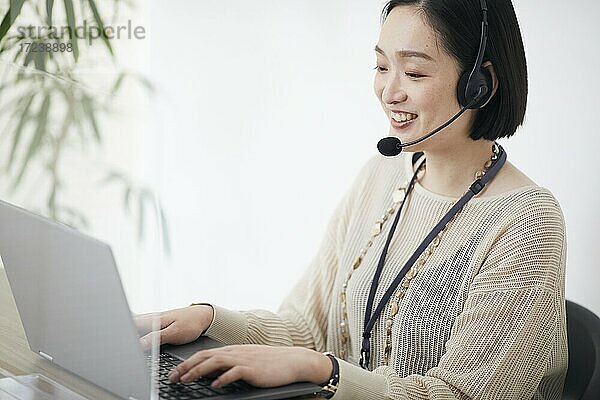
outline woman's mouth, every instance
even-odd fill
[[[391,125],[396,129],[404,129],[410,126],[418,116],[418,115],[406,112],[391,112],[390,117]]]

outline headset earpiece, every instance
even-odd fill
[[[478,92],[480,86],[485,86],[484,90],[485,94],[481,95],[481,98],[467,108],[472,109],[477,109],[487,103],[492,94],[493,83],[491,73],[487,70],[483,68],[480,68],[475,71],[471,80],[469,81],[470,70],[465,71],[461,76],[458,83],[457,94],[459,104],[464,107],[471,102]]]
[[[460,77],[457,87],[457,95],[458,101],[462,108],[475,109],[481,108],[491,98],[493,83],[491,73],[486,69],[482,67],[483,60],[485,52],[488,34],[488,12],[486,0],[480,0],[482,15],[480,43],[476,59],[473,69],[464,71]]]

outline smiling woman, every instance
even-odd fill
[[[537,185],[506,160],[506,152],[495,140],[511,136],[522,123],[527,101],[527,68],[518,24],[511,0],[406,0],[389,2],[384,6],[381,32],[375,50],[378,62],[373,89],[390,123],[390,134],[408,142],[441,125],[460,110],[469,96],[471,107],[439,134],[406,148],[397,159],[373,155],[337,206],[315,258],[276,313],[265,310],[232,311],[206,302],[162,313],[160,329],[141,339],[145,342],[157,335],[162,343],[184,344],[204,334],[230,346],[198,352],[173,370],[171,381],[190,381],[216,372],[216,387],[241,379],[254,385],[268,387],[306,380],[325,386],[321,394],[334,399],[560,399],[567,368],[567,352],[564,283],[566,250],[565,223],[561,208],[550,190]],[[470,75],[474,64],[489,92],[476,95],[459,89]],[[487,17],[489,22],[488,47],[483,48],[481,38]]]

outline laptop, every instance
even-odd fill
[[[165,375],[179,362],[200,350],[224,345],[207,337],[201,337],[194,342],[181,346],[161,345],[159,374],[151,374],[150,353],[143,350],[139,342],[139,335],[129,308],[110,246],[63,224],[45,218],[0,200],[0,254],[26,335],[30,349],[49,361],[127,400],[143,400],[157,397],[152,393],[158,393],[161,399],[279,399],[313,394],[322,389],[317,385],[307,382],[299,382],[275,388],[258,388],[241,381],[216,389],[210,387],[211,378],[206,377],[189,384],[170,384]]]

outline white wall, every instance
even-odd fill
[[[590,0],[573,2],[520,0],[514,2],[524,38],[529,67],[530,82],[528,111],[524,128],[520,134],[508,141],[511,158],[530,176],[538,183],[551,189],[562,206],[567,226],[567,256],[566,297],[588,307],[600,316],[600,280],[597,274],[600,249],[595,243],[594,234],[600,226],[600,196],[596,149],[600,142],[597,137],[595,97],[600,89],[600,79],[596,73],[600,68],[595,17],[600,10],[600,4]]]
[[[380,12],[385,1],[221,1],[180,0],[168,2],[153,2],[148,15],[150,55],[145,69],[162,90],[147,114],[155,134],[144,138],[146,175],[162,193],[169,217],[173,255],[169,261],[160,261],[158,250],[145,252],[143,264],[156,273],[140,276],[145,286],[135,301],[140,310],[162,309],[186,305],[192,301],[210,301],[235,309],[256,308],[275,309],[315,254],[331,212],[365,160],[376,151],[376,141],[389,130],[372,90],[374,55],[372,49],[378,38]],[[592,0],[578,2],[517,0],[515,4],[525,43],[530,73],[530,94],[525,126],[511,139],[502,141],[511,161],[535,181],[551,190],[560,202],[568,225],[567,297],[600,313],[600,298],[596,270],[600,247],[595,245],[595,233],[600,226],[598,178],[594,175],[598,140],[595,134],[594,94],[600,90],[600,59],[593,22],[600,6]]]

